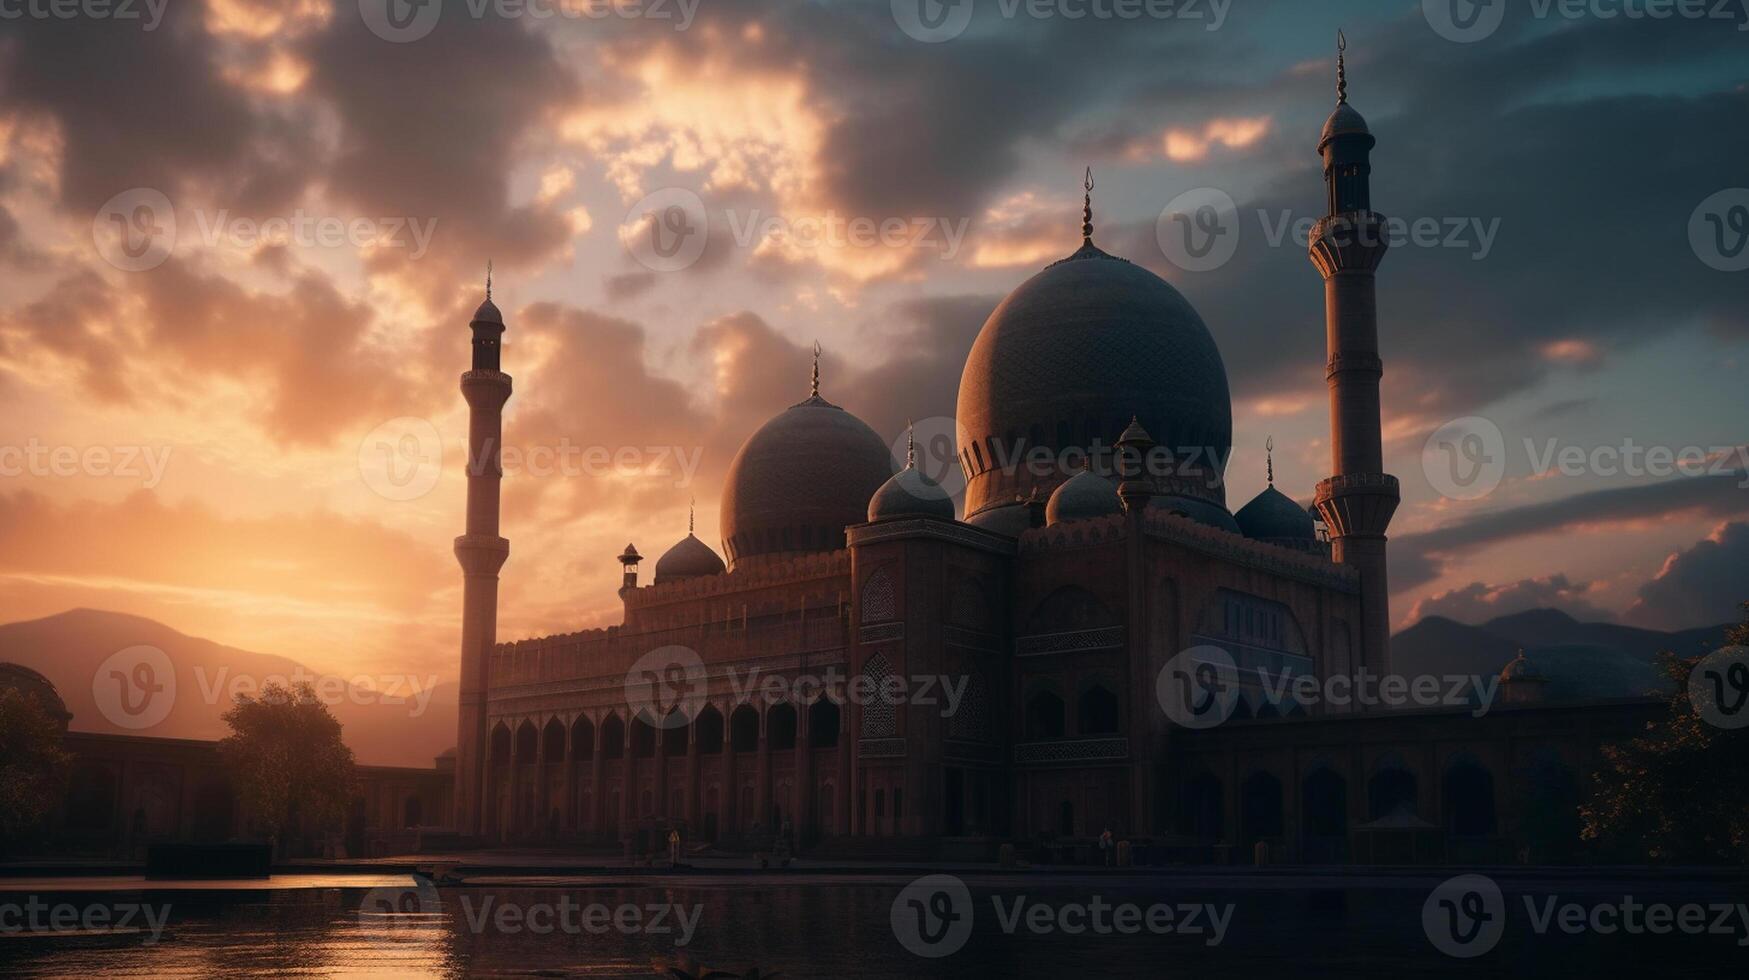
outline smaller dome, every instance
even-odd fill
[[[987,508],[967,520],[968,524],[993,533],[1016,538],[1026,531],[1032,529],[1032,515],[1027,503],[1016,501],[1011,503]]]
[[[1333,111],[1323,128],[1319,143],[1319,149],[1337,137],[1351,135],[1370,135],[1370,131],[1364,117],[1347,102],[1343,100]]]
[[[912,464],[892,476],[871,497],[868,507],[869,522],[901,517],[924,517],[952,521],[955,517],[955,507],[947,492],[937,483]]]
[[[1046,506],[1046,524],[1051,527],[1063,522],[1091,519],[1119,513],[1122,506],[1115,487],[1110,480],[1090,470],[1083,470],[1059,486],[1051,495]]]
[[[1169,513],[1178,513],[1196,522],[1238,535],[1243,534],[1231,513],[1221,506],[1209,501],[1181,495],[1165,495],[1153,499],[1149,504],[1150,509],[1155,509]]]
[[[656,561],[655,584],[660,585],[668,582],[720,574],[725,571],[725,564],[717,553],[693,534],[689,534],[666,552]]]
[[[1515,658],[1505,666],[1500,675],[1500,679],[1504,682],[1529,680],[1536,681],[1542,681],[1547,680],[1536,665],[1527,658],[1523,650],[1520,650]]]
[[[1309,513],[1271,484],[1233,516],[1245,537],[1276,543],[1316,541],[1315,525]]]
[[[482,322],[501,325],[504,323],[501,313],[488,295],[477,309],[472,318],[472,322]]]

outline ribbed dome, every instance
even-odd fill
[[[1046,507],[1046,525],[1053,526],[1066,521],[1074,521],[1106,516],[1120,512],[1122,507],[1115,485],[1108,479],[1090,470],[1084,470],[1062,484],[1051,494]]]
[[[1368,125],[1362,115],[1345,101],[1340,103],[1328,118],[1320,135],[1319,150],[1331,140],[1339,136],[1352,135],[1370,135]]]
[[[965,522],[971,525],[990,532],[1016,538],[1026,531],[1032,529],[1032,516],[1029,508],[1024,502],[1008,501],[987,508]]]
[[[1242,533],[1233,515],[1222,505],[1200,498],[1181,495],[1168,495],[1154,498],[1149,504],[1150,509],[1171,513],[1178,513],[1194,521],[1238,535]]]
[[[666,551],[657,561],[654,582],[658,585],[673,581],[719,574],[725,571],[724,562],[718,554],[690,532],[686,537]]]
[[[721,504],[721,530],[731,566],[756,555],[837,550],[845,547],[844,527],[864,522],[870,500],[894,472],[893,460],[884,441],[859,418],[815,395],[772,418],[748,439],[731,463]]]
[[[911,464],[890,478],[878,489],[868,503],[867,517],[870,522],[901,517],[926,517],[950,521],[954,520],[955,510],[953,502],[946,491],[937,483]]]
[[[1038,488],[1047,493],[1074,474],[1065,466],[1030,467],[1022,456],[1032,446],[1046,446],[1056,454],[1097,444],[1108,449],[1134,416],[1160,445],[1175,450],[1199,448],[1197,459],[1213,472],[1185,472],[1181,465],[1160,491],[1202,496],[1218,504],[1225,502],[1220,472],[1231,447],[1231,408],[1227,378],[1219,350],[1199,315],[1176,289],[1152,272],[1086,244],[1070,257],[1053,264],[1014,290],[989,316],[974,344],[962,374],[957,411],[963,464],[968,476],[965,510],[968,516]]]
[[[492,300],[488,296],[476,310],[472,318],[473,322],[484,322],[498,324],[503,324],[502,315]]]
[[[1233,515],[1240,529],[1246,537],[1277,543],[1316,542],[1315,526],[1311,515],[1291,499],[1271,485]]]

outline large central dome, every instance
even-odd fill
[[[817,392],[768,421],[742,446],[730,466],[721,505],[721,531],[731,569],[746,558],[759,555],[827,551],[845,548],[845,527],[865,522],[869,499],[894,473],[892,456],[882,438],[856,416],[826,401]]]
[[[1218,347],[1197,312],[1175,288],[1145,268],[1109,255],[1088,241],[1072,255],[1046,268],[1010,293],[985,322],[967,359],[959,390],[957,416],[961,463],[967,474],[966,517],[1038,491],[1045,495],[1081,469],[1072,452],[1111,447],[1132,417],[1180,460],[1172,475],[1158,474],[1159,491],[1202,498],[1224,506],[1222,474],[1231,446],[1231,410],[1228,381]],[[1051,451],[1042,465],[1027,462],[1038,446]]]

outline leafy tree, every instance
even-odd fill
[[[219,745],[250,821],[284,849],[286,841],[341,828],[353,791],[355,776],[353,752],[342,743],[341,726],[307,682],[291,688],[271,682],[255,697],[240,694],[223,718],[232,731]]]
[[[63,747],[63,731],[60,723],[36,698],[16,688],[0,688],[0,854],[40,827],[64,797],[72,757]]]
[[[1623,745],[1604,746],[1605,765],[1597,775],[1598,792],[1580,811],[1584,837],[1655,862],[1741,863],[1749,856],[1749,728],[1722,729],[1699,716],[1689,698],[1689,677],[1702,658],[1679,658],[1667,652],[1660,655],[1660,664],[1676,684],[1666,716],[1648,725],[1646,734]],[[1727,631],[1728,644],[1749,646],[1749,602],[1745,602],[1745,621]]]

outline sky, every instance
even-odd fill
[[[822,391],[900,447],[908,419],[926,434],[950,432],[960,369],[979,326],[1005,293],[1078,245],[1083,173],[1091,166],[1097,242],[1172,281],[1210,324],[1232,384],[1235,433],[1227,490],[1234,509],[1265,486],[1264,441],[1274,437],[1276,486],[1303,502],[1329,469],[1322,289],[1299,232],[1323,207],[1316,134],[1335,103],[1336,31],[1346,32],[1349,96],[1375,132],[1373,203],[1401,232],[1378,275],[1387,466],[1404,484],[1391,547],[1394,625],[1437,613],[1473,622],[1534,606],[1665,629],[1729,621],[1749,591],[1748,453],[1749,237],[1749,19],[1737,3],[1650,18],[1643,4],[1053,0],[819,0],[815,2],[538,0],[163,0],[31,8],[0,23],[0,621],[84,606],[146,615],[188,633],[342,672],[456,672],[461,585],[450,542],[462,530],[466,413],[456,386],[489,260],[515,392],[507,408],[501,640],[618,623],[618,554],[629,539],[652,558],[684,536],[692,505],[701,539],[717,543],[719,485],[736,448],[764,420],[807,395],[812,344],[822,345]],[[1191,258],[1175,217],[1219,201],[1216,260]]]

